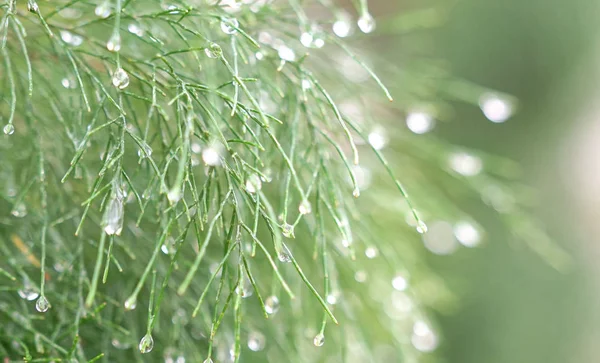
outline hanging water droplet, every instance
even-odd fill
[[[206,359],[202,362],[205,363],[213,363],[213,361],[210,357]]]
[[[280,253],[279,251],[278,257],[279,261],[284,262],[282,263],[287,263],[291,262],[291,257],[288,252],[282,251]]]
[[[14,217],[21,218],[25,217],[27,214],[27,210],[26,205],[22,202],[20,202],[15,205],[14,205],[12,210],[11,213]]]
[[[129,84],[130,80],[128,74],[121,68],[117,68],[117,69],[114,73],[112,78],[112,82],[113,86],[121,90],[126,88]]]
[[[354,188],[352,193],[354,198],[358,198],[360,195],[360,191],[359,187],[355,187],[357,188]]]
[[[265,336],[261,333],[257,331],[254,331],[249,334],[247,345],[250,350],[255,351],[255,352],[260,351],[264,348],[265,344]]]
[[[124,304],[124,308],[127,310],[133,310],[136,308],[137,304],[137,297],[133,296],[127,299]]]
[[[449,223],[445,221],[436,221],[431,224],[427,234],[423,236],[423,242],[426,248],[434,254],[443,255],[447,255],[453,253],[458,248],[459,244],[454,235],[453,226]]]
[[[47,311],[50,307],[50,305],[48,301],[45,296],[41,295],[38,299],[35,306],[37,311],[43,313]]]
[[[12,123],[9,123],[4,126],[3,131],[5,135],[12,135],[14,133],[15,129]]]
[[[309,214],[312,212],[312,208],[310,202],[307,200],[303,200],[300,204],[299,206],[299,210],[300,214],[305,215]]]
[[[154,346],[154,342],[153,338],[150,334],[146,334],[140,341],[139,345],[138,347],[140,352],[144,354],[147,353],[151,352]]]
[[[23,299],[24,299],[28,301],[32,301],[38,298],[39,294],[34,288],[27,283],[26,283],[24,287],[23,288],[18,290],[18,295]]]
[[[276,296],[270,295],[272,296],[267,297],[265,301],[265,310],[269,315],[275,314],[278,310],[280,305],[279,300]]]
[[[374,31],[376,26],[376,24],[375,20],[370,13],[364,13],[359,19],[357,23],[360,30],[364,33],[370,33]]]
[[[74,46],[78,46],[82,44],[83,40],[82,36],[77,35],[65,30],[60,30],[60,35],[62,40],[69,45]]]
[[[206,49],[205,47],[205,52],[206,56],[213,59],[215,58],[219,58],[222,54],[222,50],[220,46],[216,43],[210,43],[208,47]]]
[[[227,19],[223,18],[220,25],[222,31],[227,34],[231,35],[236,33],[237,32],[237,28],[239,28],[239,23],[238,19],[232,18]]]
[[[112,52],[118,52],[121,48],[121,37],[119,33],[115,31],[109,39],[106,45],[107,49]]]
[[[170,203],[173,204],[177,203],[182,197],[181,187],[174,187],[167,193],[167,197]]]
[[[408,286],[408,282],[405,277],[401,275],[396,275],[392,280],[392,285],[395,290],[402,291],[406,290]]]
[[[313,344],[317,347],[320,347],[324,345],[325,338],[323,333],[320,333],[316,335],[313,340]]]
[[[142,147],[137,150],[138,157],[143,158],[151,157],[152,153],[152,149],[148,144],[144,143],[142,143]]]
[[[286,223],[282,225],[282,233],[284,237],[289,238],[293,236],[293,226],[287,223]]]
[[[418,233],[423,234],[427,232],[428,231],[428,227],[425,222],[424,222],[420,220],[417,223],[416,229]]]
[[[95,8],[95,15],[99,17],[104,19],[109,17],[111,13],[110,3],[109,1],[105,1],[101,3]]]
[[[115,192],[112,196],[111,200],[109,201],[104,214],[102,223],[104,227],[104,231],[109,235],[120,235],[122,230],[123,224],[124,213],[123,198],[119,193]]]
[[[305,47],[311,47],[313,43],[313,36],[309,32],[305,32],[301,34],[300,41]]]
[[[130,23],[128,26],[128,31],[133,34],[138,36],[141,37],[144,35],[144,29],[139,25],[135,23]]]
[[[75,79],[68,77],[66,77],[61,80],[61,85],[65,88],[70,89],[74,89],[77,87],[77,83]]]
[[[256,174],[251,174],[246,181],[245,185],[246,189],[249,193],[256,193],[256,192],[261,190],[262,186],[262,182],[260,177]]]
[[[34,0],[28,0],[28,2],[27,7],[29,12],[34,13],[38,13],[39,11],[39,7],[36,1]]]

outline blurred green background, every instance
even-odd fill
[[[387,22],[398,24],[401,20],[386,18],[392,9],[402,16],[429,6],[442,10],[443,20],[440,25],[430,29],[417,29],[402,38],[398,48],[409,46],[411,36],[429,40],[428,55],[444,60],[452,75],[518,97],[519,112],[504,125],[488,122],[479,109],[469,104],[453,103],[454,114],[448,122],[439,123],[435,133],[451,142],[507,157],[519,162],[523,168],[523,180],[537,190],[535,213],[547,228],[549,235],[573,256],[573,266],[568,273],[559,273],[518,243],[511,241],[507,233],[490,221],[487,243],[482,248],[462,250],[450,257],[431,257],[431,261],[441,274],[448,277],[449,285],[462,299],[455,313],[439,316],[445,337],[441,349],[448,362],[525,362],[529,363],[600,362],[600,349],[596,348],[600,322],[598,318],[594,251],[597,238],[591,238],[596,220],[593,198],[586,198],[589,191],[580,184],[593,186],[593,176],[587,175],[599,154],[582,147],[581,154],[576,151],[582,144],[577,134],[589,134],[585,128],[599,118],[585,113],[596,104],[600,65],[596,44],[600,41],[600,2],[592,0],[525,0],[393,1],[381,0],[370,7]],[[574,163],[583,159],[582,166],[573,168]]]

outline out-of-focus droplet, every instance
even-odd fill
[[[5,135],[12,135],[14,133],[15,129],[12,123],[9,123],[4,126],[3,131]]]
[[[167,194],[167,197],[170,203],[173,204],[177,203],[182,197],[182,192],[180,187],[176,186],[177,187],[173,187]]]
[[[247,345],[249,349],[256,352],[259,351],[263,350],[265,345],[265,336],[261,333],[257,331],[254,331],[249,334]]]
[[[457,153],[450,154],[449,163],[451,168],[456,172],[466,177],[478,175],[482,171],[483,164],[480,158],[476,156],[462,152]]]
[[[282,233],[284,237],[289,238],[293,236],[293,226],[287,223],[284,223],[282,227]]]
[[[385,131],[383,128],[379,127],[369,133],[368,137],[368,141],[371,146],[376,150],[380,150],[382,149],[387,145],[388,141]]]
[[[168,255],[173,254],[176,252],[176,243],[175,239],[170,236],[168,237],[167,237],[165,241],[161,247],[161,250],[163,253]]]
[[[205,48],[205,53],[208,58],[213,58],[211,59],[219,58],[222,54],[222,49],[218,44],[214,43],[210,43],[208,47]]]
[[[337,20],[334,23],[332,27],[334,34],[341,38],[344,38],[349,36],[352,32],[353,28],[352,29],[352,24],[350,20],[350,16],[346,14],[346,15],[342,16]]]
[[[140,352],[145,354],[151,352],[154,346],[154,342],[153,338],[150,334],[146,334],[140,341],[139,345],[138,347]]]
[[[133,34],[138,36],[141,37],[144,35],[144,29],[139,25],[135,23],[130,23],[128,26],[128,31]]]
[[[299,206],[299,210],[300,214],[305,215],[310,214],[312,211],[312,207],[309,201],[305,199],[305,200],[302,201]]]
[[[327,295],[326,300],[328,304],[333,305],[337,304],[337,303],[339,299],[339,292],[334,291]]]
[[[61,39],[67,44],[75,47],[80,45],[83,43],[83,39],[81,36],[77,35],[65,30],[61,30],[60,33]]]
[[[236,33],[237,32],[237,28],[239,28],[239,21],[235,18],[230,18],[228,19],[223,19],[221,22],[220,26],[222,31],[226,34],[231,35]]]
[[[98,5],[95,9],[95,15],[99,17],[104,19],[109,17],[111,13],[110,2],[108,1],[104,1]]]
[[[121,47],[121,37],[119,33],[118,32],[114,32],[109,39],[106,46],[108,50],[112,52],[116,52],[120,51]]]
[[[279,304],[279,300],[276,296],[270,295],[272,296],[267,297],[265,301],[265,311],[270,315],[274,314],[278,311],[280,303]]]
[[[463,245],[467,247],[475,247],[479,245],[481,236],[479,230],[471,223],[466,221],[462,221],[455,224],[454,229],[454,234],[457,240]]]
[[[27,210],[26,205],[22,202],[18,202],[17,204],[13,206],[13,208],[11,212],[12,216],[19,218],[22,218],[26,216],[27,214]]]
[[[486,93],[481,96],[479,102],[480,107],[485,116],[491,121],[495,123],[500,123],[504,122],[509,119],[512,115],[514,110],[514,106],[511,101],[499,95],[491,93]]]
[[[452,253],[458,248],[458,242],[455,238],[452,225],[450,223],[443,221],[436,221],[431,224],[428,233],[423,236],[423,241],[426,248],[434,254],[443,255],[447,255]]]
[[[127,310],[133,310],[136,308],[137,304],[137,298],[135,297],[131,297],[127,299],[124,304],[124,308]]]
[[[422,112],[413,112],[408,114],[406,121],[407,126],[413,133],[418,134],[423,134],[428,132],[432,130],[435,124],[434,120],[429,114]]]
[[[45,296],[41,295],[38,299],[35,306],[37,311],[43,313],[47,311],[50,307],[50,305],[48,301]]]
[[[360,271],[356,271],[354,277],[355,277],[355,281],[362,283],[366,281],[367,279],[367,275],[366,271],[362,270],[358,270]]]
[[[18,290],[18,295],[23,299],[24,299],[28,301],[32,301],[38,298],[39,294],[34,288],[27,283],[26,283],[24,287],[23,288]]]
[[[421,321],[416,321],[413,327],[413,333],[411,339],[413,346],[418,350],[422,352],[430,352],[436,349],[438,345],[438,340],[437,336],[425,322]]]
[[[313,340],[313,344],[317,347],[320,347],[324,345],[324,343],[325,339],[324,334],[320,333],[316,335]]]
[[[408,286],[408,282],[404,276],[402,275],[396,275],[392,280],[392,285],[395,290],[402,291],[406,290]]]
[[[130,82],[129,75],[122,68],[118,68],[113,74],[112,78],[112,82],[113,86],[119,89],[124,89],[128,86]]]
[[[372,259],[378,256],[378,251],[376,247],[372,246],[365,248],[365,254],[367,258]]]
[[[261,190],[262,188],[262,181],[260,177],[256,174],[251,174],[247,179],[245,183],[246,190],[250,193],[255,193]]]
[[[221,163],[221,157],[219,151],[216,147],[210,147],[204,148],[202,151],[202,159],[206,165],[211,166],[219,166]]]
[[[296,55],[294,51],[290,48],[284,45],[281,45],[278,50],[278,54],[279,56],[283,61],[292,62],[296,59]]]
[[[278,258],[280,262],[287,263],[291,262],[291,257],[288,252],[282,251],[278,253]]]
[[[376,26],[376,24],[375,20],[370,13],[364,13],[359,19],[357,23],[358,26],[360,30],[364,33],[370,33],[374,31]]]
[[[122,350],[128,349],[132,346],[129,343],[123,342],[116,338],[114,338],[111,340],[111,344],[114,348]]]
[[[202,362],[205,363],[213,363],[213,361],[210,357],[206,359]]]

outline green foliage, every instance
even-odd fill
[[[352,361],[362,359],[415,361],[438,344],[427,315],[428,306],[443,307],[453,300],[440,282],[422,263],[425,251],[415,242],[426,228],[382,153],[367,140],[373,123],[344,111],[337,101],[346,97],[360,107],[392,97],[374,73],[340,39],[312,23],[300,2],[255,1],[237,8],[208,1],[173,2],[169,7],[159,1],[58,1],[23,4],[10,0],[2,6],[3,93],[0,114],[6,127],[1,152],[0,233],[2,291],[0,298],[0,356],[31,361],[159,361],[184,357],[187,362],[217,361]],[[402,175],[414,188],[429,216],[457,221],[465,217],[453,199],[440,195],[448,182],[464,192],[463,178],[439,166],[447,161],[448,149],[430,139],[425,145],[408,133],[400,133],[391,140],[402,145]],[[369,85],[361,84],[363,97],[356,97],[356,87],[334,63],[341,53],[372,79]],[[372,170],[377,192],[358,201],[361,185],[362,166],[382,165]],[[431,163],[440,179],[438,187],[422,185],[421,164]],[[331,13],[322,25],[348,15],[325,0],[319,3]],[[381,220],[367,213],[375,203],[388,213]],[[390,225],[398,232],[394,244],[381,240]],[[362,28],[369,12],[361,1]],[[414,334],[425,337],[424,345],[414,344]]]

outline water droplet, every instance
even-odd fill
[[[142,37],[144,33],[144,29],[139,25],[135,23],[130,23],[128,26],[128,31],[131,33],[140,37]]]
[[[111,345],[117,349],[123,350],[128,349],[132,346],[131,345],[127,343],[125,343],[115,338],[111,340]]]
[[[262,333],[255,331],[249,334],[248,340],[247,344],[249,349],[256,352],[260,351],[264,348],[265,344],[265,337]]]
[[[365,271],[361,270],[357,271],[356,270],[354,277],[357,282],[362,283],[366,281],[367,279],[367,274]]]
[[[142,158],[151,157],[152,153],[152,149],[148,144],[144,143],[142,143],[142,145],[138,150],[137,155],[138,153],[138,157]]]
[[[401,275],[396,275],[392,280],[392,285],[395,290],[402,291],[406,290],[408,286],[408,282],[405,277]]]
[[[462,152],[457,153],[450,154],[449,163],[450,167],[456,172],[464,176],[474,176],[480,173],[482,169],[483,164],[480,158],[476,156]]]
[[[344,38],[348,36],[352,33],[352,25],[350,21],[349,16],[345,16],[341,17],[337,20],[334,23],[332,27],[334,34],[341,38]]]
[[[407,115],[406,122],[407,126],[413,133],[418,134],[423,134],[428,132],[432,130],[435,124],[434,120],[429,114],[422,112],[413,112]]]
[[[24,287],[23,288],[18,290],[18,295],[23,299],[24,299],[28,301],[32,301],[38,298],[39,294],[34,288],[27,283],[26,283]]]
[[[115,31],[109,39],[106,46],[109,51],[114,52],[118,52],[121,48],[121,37],[119,33]]]
[[[424,222],[420,220],[417,222],[417,226],[416,229],[418,233],[422,234],[427,233],[428,229],[428,227],[425,222]]]
[[[109,17],[111,13],[110,3],[109,1],[105,1],[101,3],[95,8],[95,15],[99,17],[104,19]]]
[[[38,299],[35,306],[37,311],[40,312],[44,313],[45,312],[50,308],[50,305],[48,301],[45,296],[41,295]]]
[[[62,40],[69,45],[74,46],[78,46],[82,44],[83,40],[82,36],[77,35],[65,30],[60,30],[60,35]]]
[[[275,314],[278,310],[280,305],[279,300],[277,297],[272,295],[272,296],[267,297],[265,301],[265,310],[269,315]]]
[[[375,20],[370,13],[364,13],[359,19],[357,23],[358,26],[360,30],[364,33],[370,33],[374,31],[376,26],[376,24]]]
[[[303,200],[300,204],[299,206],[299,210],[300,214],[305,215],[309,214],[312,212],[312,208],[310,202],[307,200]]]
[[[28,0],[28,4],[27,5],[28,11],[34,13],[38,13],[39,11],[39,7],[36,1],[34,0]]]
[[[291,262],[291,257],[288,252],[282,251],[278,253],[278,258],[280,262],[287,263]]]
[[[512,116],[514,107],[512,103],[507,99],[498,95],[491,93],[486,93],[481,96],[479,101],[480,107],[485,116],[491,121],[495,123],[501,123],[506,121]]]
[[[454,227],[454,234],[458,241],[463,245],[467,247],[474,247],[479,245],[481,236],[479,232],[472,223],[466,221],[462,221],[457,223]]]
[[[74,89],[77,87],[77,83],[76,80],[70,77],[66,77],[61,80],[61,85],[65,88],[70,89]]]
[[[123,227],[124,210],[123,201],[123,197],[117,192],[115,192],[112,197],[107,206],[104,214],[102,223],[104,227],[104,231],[109,235],[120,235]]]
[[[262,182],[260,177],[256,174],[251,174],[246,181],[245,185],[246,189],[249,193],[256,193],[256,192],[261,190],[262,186]]]
[[[431,224],[428,233],[423,238],[423,242],[426,248],[434,254],[443,255],[447,255],[452,253],[458,248],[458,242],[454,236],[453,227],[450,223],[443,221],[436,221]]]
[[[139,345],[138,347],[140,352],[144,354],[147,353],[151,352],[154,346],[154,342],[153,338],[150,334],[146,334],[140,341]]]
[[[208,47],[206,48],[205,49],[205,53],[208,57],[213,59],[215,58],[219,58],[222,54],[222,50],[220,46],[218,44],[214,43],[210,43]]]
[[[124,304],[124,308],[127,310],[133,310],[136,308],[137,304],[137,297],[133,296],[134,297],[129,297],[125,302]]]
[[[221,163],[221,158],[220,153],[218,149],[214,147],[208,147],[202,150],[202,159],[206,165],[211,166],[219,166]]]
[[[15,129],[12,123],[9,123],[4,126],[3,131],[5,135],[12,135],[14,133]]]
[[[378,256],[378,251],[376,247],[372,246],[365,248],[365,254],[367,258],[372,259]]]
[[[236,33],[237,32],[237,28],[239,28],[239,22],[237,19],[233,18],[228,18],[230,19],[223,19],[221,22],[220,26],[222,31],[226,34],[227,34],[231,35]]]
[[[26,205],[22,202],[17,203],[19,204],[14,205],[12,210],[11,213],[14,217],[21,218],[25,217],[27,214],[27,210]]]
[[[293,62],[296,58],[295,52],[290,48],[284,45],[281,45],[278,50],[278,54],[280,58],[284,61]]]
[[[210,357],[206,359],[202,362],[205,363],[213,363],[213,361]]]
[[[313,38],[312,34],[308,33],[309,32],[305,32],[301,34],[300,41],[305,47],[311,47],[313,44]]]
[[[113,86],[121,90],[126,88],[129,84],[130,80],[128,74],[122,68],[118,68],[114,73],[112,77],[112,82]]]
[[[313,344],[317,347],[320,347],[324,345],[325,338],[323,333],[320,333],[316,335],[313,340]]]
[[[337,292],[333,292],[329,294],[328,294],[326,298],[327,303],[331,305],[333,305],[337,304],[339,296],[339,293]]]
[[[357,186],[353,191],[352,193],[354,198],[358,198],[360,195],[360,190]]]
[[[167,193],[167,197],[170,203],[173,204],[177,203],[182,197],[181,188],[179,187],[174,187]]]
[[[176,243],[175,239],[170,236],[168,237],[167,237],[165,241],[161,247],[161,251],[165,254],[169,255],[170,254],[174,254],[176,251]]]
[[[379,127],[369,133],[368,137],[368,141],[371,146],[376,150],[380,150],[382,149],[387,145],[388,141],[385,130],[383,128]]]
[[[438,345],[438,340],[437,336],[425,322],[420,320],[415,322],[413,326],[413,333],[411,338],[411,342],[416,349],[422,352],[430,352],[436,349]]]
[[[287,223],[286,223],[282,225],[282,233],[284,237],[289,238],[293,236],[294,230],[293,232],[294,227],[291,225]]]

